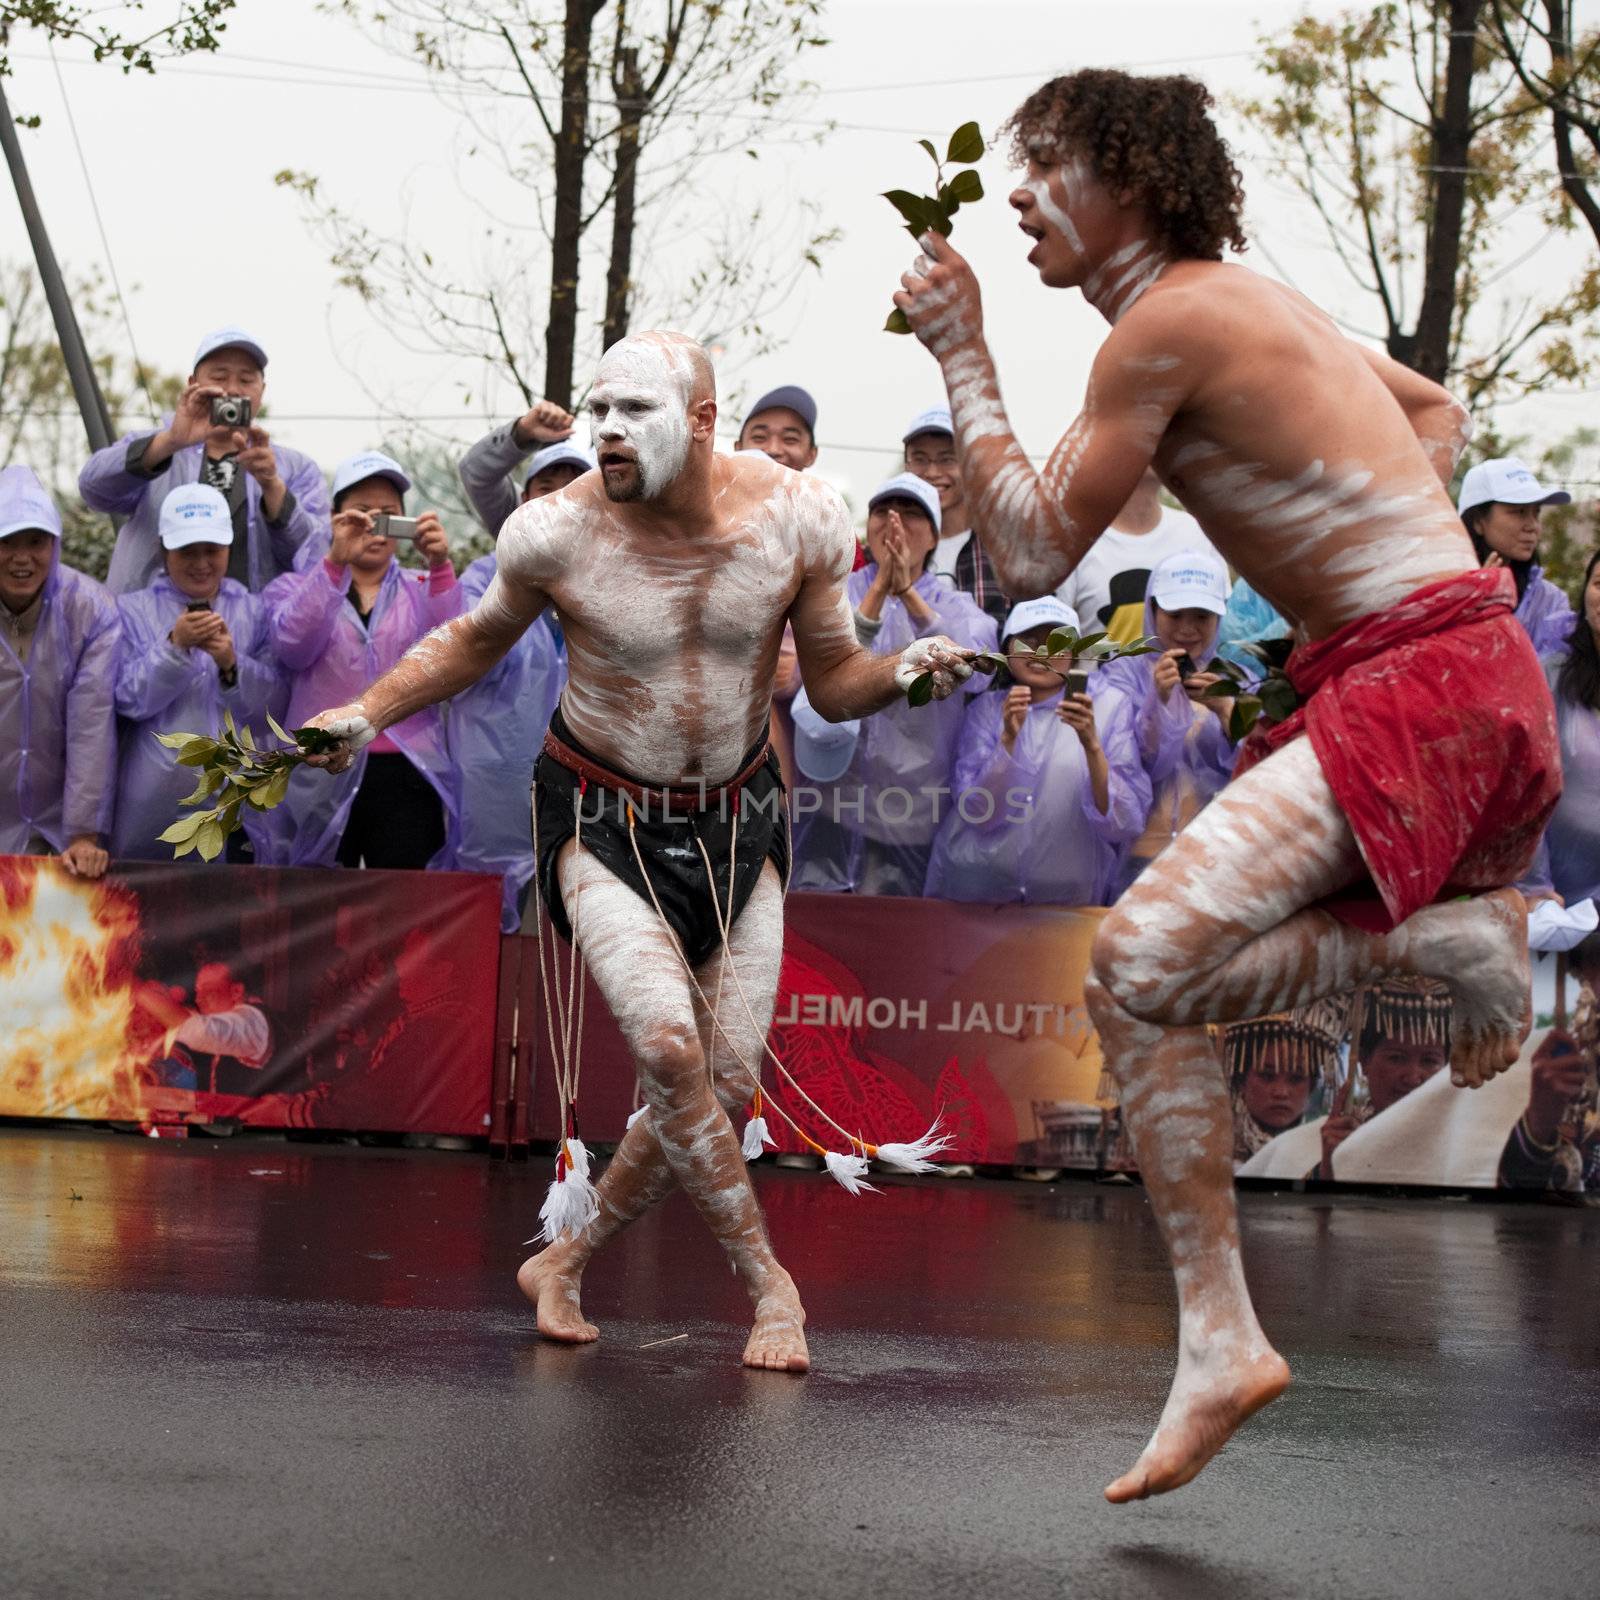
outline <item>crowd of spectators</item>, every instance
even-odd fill
[[[897,471],[868,496],[858,564],[847,585],[860,644],[885,655],[933,632],[1007,655],[1008,668],[938,705],[901,704],[859,724],[824,724],[807,703],[789,641],[777,669],[772,730],[791,790],[795,888],[1003,903],[1109,904],[1225,784],[1237,755],[1223,665],[1248,688],[1259,661],[1246,647],[1289,631],[1148,475],[1075,573],[1054,595],[1006,595],[966,505],[950,414],[936,405],[909,420]],[[444,522],[415,499],[405,465],[376,450],[349,457],[332,472],[272,439],[261,421],[268,354],[248,332],[226,327],[204,338],[172,417],[93,454],[79,476],[84,502],[121,521],[105,585],[60,562],[60,512],[26,465],[0,470],[0,851],[58,854],[72,872],[98,876],[112,858],[167,859],[158,835],[177,817],[192,775],[154,735],[217,728],[226,714],[264,734],[268,712],[289,726],[354,697],[430,629],[472,607],[495,573],[492,553],[458,574]],[[565,679],[560,617],[547,613],[490,675],[446,707],[426,709],[387,731],[341,777],[297,773],[282,804],[230,839],[226,859],[285,865],[478,870],[503,877],[505,927],[518,926],[532,870],[527,797],[537,746]],[[1576,608],[1538,566],[1540,510],[1571,498],[1508,457],[1476,464],[1461,482],[1459,509],[1482,562],[1508,567],[1518,587],[1518,616],[1546,662],[1559,713],[1568,787],[1527,890],[1572,901],[1600,894],[1600,575],[1592,559]],[[560,408],[542,402],[472,445],[458,464],[466,495],[491,534],[521,501],[558,491],[595,465]],[[804,473],[817,461],[817,402],[793,384],[760,397],[742,420],[736,443]],[[1157,643],[1156,651],[1100,667],[1033,655],[1056,628]]]

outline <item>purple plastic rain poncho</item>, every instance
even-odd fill
[[[1097,671],[1089,676],[1096,724],[1108,766],[1108,811],[1102,816],[1093,799],[1086,756],[1075,732],[1057,719],[1061,692],[1033,704],[1009,755],[1000,744],[1005,693],[994,687],[971,698],[964,715],[952,780],[953,800],[935,843],[926,884],[927,896],[951,900],[995,904],[1017,902],[1086,906],[1106,904],[1124,847],[1144,829],[1152,791],[1139,757],[1131,700],[1124,690]]]
[[[106,584],[117,595],[144,589],[164,568],[158,530],[160,504],[172,487],[199,481],[203,442],[178,450],[154,477],[128,470],[129,448],[153,436],[157,430],[144,429],[94,453],[79,474],[79,493],[93,510],[129,518],[117,536]],[[330,502],[322,471],[307,455],[276,443],[271,446],[288,493],[277,524],[269,523],[261,510],[259,485],[245,473],[250,590],[260,593],[274,577],[294,569],[296,551],[329,528]],[[164,416],[163,427],[173,418]]]
[[[791,888],[921,896],[934,836],[950,803],[951,773],[967,690],[960,688],[948,699],[913,708],[902,699],[862,722],[859,742],[849,768],[834,784],[798,784],[792,797],[794,864]],[[891,598],[885,601],[881,629],[868,647],[876,655],[898,654],[919,637],[943,634],[964,647],[992,650],[998,640],[995,622],[947,578],[928,570],[914,586],[934,614],[926,629],[916,629],[902,601]],[[852,606],[858,606],[877,569],[871,564],[849,575],[847,593]]]
[[[228,626],[237,659],[237,684],[224,689],[214,660],[200,648],[178,649],[167,637],[189,599],[164,573],[147,588],[119,598],[124,640],[116,683],[116,705],[121,721],[117,813],[111,853],[117,858],[171,861],[173,847],[158,842],[158,835],[185,814],[180,801],[196,787],[196,769],[178,765],[173,751],[158,742],[156,734],[178,732],[212,733],[222,728],[225,709],[265,743],[272,739],[264,714],[283,712],[286,687],[271,647],[266,605],[234,580],[224,578],[212,606]],[[246,807],[241,814],[245,831],[259,850],[268,831],[268,816]],[[199,854],[192,852],[182,860],[199,863]]]
[[[349,600],[351,569],[332,567],[322,556],[324,542],[299,558],[304,569],[277,577],[264,593],[276,655],[291,680],[286,728],[302,727],[315,713],[352,702],[427,632],[462,613],[464,595],[453,573],[418,575],[391,561],[366,628]],[[351,807],[365,772],[369,747],[359,752],[345,774],[299,768],[292,777],[284,802],[268,815],[271,824],[265,863],[283,866],[334,866]],[[388,729],[384,736],[438,792],[444,807],[447,842],[429,863],[430,870],[453,869],[459,830],[459,783],[446,748],[443,719],[437,706],[430,706]]]
[[[61,563],[58,552],[41,592],[41,611],[25,663],[0,631],[0,853],[23,854],[38,837],[58,853],[80,835],[107,836],[111,833],[115,796],[116,753],[115,682],[122,627],[114,597],[99,582]]]
[[[1527,878],[1518,887],[1528,891],[1555,889],[1569,908],[1586,899],[1600,899],[1600,713],[1561,695],[1557,684],[1567,655],[1563,652],[1546,658],[1544,668],[1555,701],[1563,774],[1563,791]]]
[[[1163,703],[1154,682],[1159,653],[1113,661],[1103,671],[1108,682],[1120,688],[1129,699],[1141,759],[1152,790],[1147,824],[1125,849],[1112,899],[1116,898],[1230,780],[1238,750],[1216,712],[1208,705],[1195,704],[1179,687]],[[1155,603],[1147,592],[1144,625],[1147,639],[1156,636]],[[1247,685],[1259,676],[1246,664],[1237,664]],[[1217,652],[1215,635],[1209,654]]]
[[[534,767],[544,734],[566,679],[566,663],[547,618],[541,615],[489,673],[450,701],[446,712],[448,748],[460,783],[461,810],[457,865],[460,870],[503,875],[502,929],[509,934],[519,928],[521,899],[533,874],[530,801]],[[479,601],[497,570],[493,554],[474,560],[460,579],[465,609]]]
[[[1564,648],[1577,620],[1576,614],[1566,594],[1543,576],[1543,569],[1536,563],[1529,568],[1526,587],[1516,609],[1515,616],[1528,635],[1536,653],[1542,657]]]

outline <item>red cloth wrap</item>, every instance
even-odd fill
[[[1284,723],[1256,726],[1241,751],[1235,777],[1304,732],[1351,827],[1372,882],[1324,904],[1343,921],[1386,932],[1428,903],[1512,884],[1526,871],[1561,792],[1560,757],[1553,702],[1533,647],[1514,617],[1516,587],[1508,570],[1479,569],[1426,586],[1385,612],[1370,615],[1291,653],[1286,669],[1302,703]]]

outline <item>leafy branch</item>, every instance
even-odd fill
[[[198,787],[181,802],[184,806],[200,806],[210,799],[214,804],[180,819],[159,835],[159,841],[174,845],[175,860],[193,851],[208,862],[220,855],[227,836],[238,829],[246,806],[262,813],[278,805],[284,799],[293,770],[309,756],[325,753],[339,741],[321,728],[297,728],[291,738],[268,713],[267,720],[279,744],[277,748],[257,747],[251,727],[237,727],[230,711],[224,710],[224,730],[216,737],[186,733],[155,734],[161,744],[176,751],[176,764],[199,769]]]
[[[1116,660],[1156,653],[1162,649],[1158,640],[1147,638],[1126,645],[1114,641],[1103,631],[1080,636],[1074,627],[1054,629],[1044,644],[1031,650],[1018,650],[1009,654],[993,650],[974,652],[969,662],[976,671],[991,674],[1010,666],[1013,659],[1020,657],[1046,669],[1063,674],[1078,662],[1097,667]],[[907,689],[907,702],[914,707],[928,704],[933,695],[933,672],[925,672],[914,679]],[[1065,666],[1057,665],[1065,657]]]
[[[1285,721],[1295,713],[1300,704],[1298,692],[1280,663],[1265,649],[1256,645],[1241,646],[1261,660],[1266,670],[1259,682],[1253,686],[1247,686],[1237,665],[1221,657],[1214,660],[1206,670],[1219,676],[1220,681],[1203,690],[1203,698],[1232,698],[1234,702],[1228,729],[1230,739],[1236,744],[1245,739],[1261,719],[1272,725]]]
[[[976,121],[965,123],[950,136],[942,162],[933,143],[925,138],[917,141],[935,165],[934,195],[920,195],[904,189],[895,189],[882,193],[900,215],[909,234],[918,241],[930,232],[949,237],[954,216],[961,206],[981,200],[984,193],[981,179],[973,167],[982,157],[986,146]],[[902,309],[894,307],[885,324],[885,332],[908,335],[912,330]],[[946,180],[946,163],[964,168]]]

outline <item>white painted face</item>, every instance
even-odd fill
[[[614,503],[657,498],[682,470],[688,458],[691,439],[692,372],[687,357],[656,341],[629,338],[612,347],[603,358],[588,401],[592,438],[607,496]]]
[[[1018,211],[1020,230],[1036,241],[1027,258],[1047,285],[1064,288],[1080,281],[1086,265],[1081,211],[1096,187],[1092,173],[1082,157],[1073,157],[1063,164],[1051,166],[1030,159],[1026,178],[1010,196],[1010,204]]]

